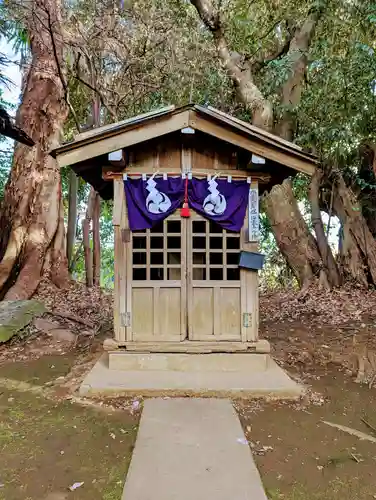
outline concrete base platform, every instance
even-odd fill
[[[141,371],[185,372],[247,372],[245,373],[265,371],[273,366],[273,361],[270,355],[265,354],[213,353],[207,354],[153,353],[142,353],[110,352],[108,355],[108,365],[110,370]]]
[[[267,500],[262,484],[249,447],[246,441],[238,418],[230,401],[210,399],[181,399],[150,399],[145,402],[136,444],[125,484],[122,500]]]
[[[302,394],[302,387],[292,380],[273,360],[268,354],[169,354],[114,353],[115,357],[110,354],[111,364],[111,370],[109,366],[109,355],[105,352],[100,359],[82,382],[79,393],[86,396],[92,394],[121,394],[153,396],[160,395],[180,396],[253,397],[284,398],[288,399],[297,398]]]

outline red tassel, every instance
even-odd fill
[[[188,179],[186,176],[185,183],[185,194],[183,206],[180,211],[181,218],[182,217],[188,218],[191,216],[190,209],[188,203]]]
[[[181,209],[180,213],[181,217],[184,217],[189,218],[190,216],[191,215],[189,206],[185,203]]]

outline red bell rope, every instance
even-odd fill
[[[189,218],[191,214],[190,213],[190,209],[188,203],[188,177],[186,177],[185,180],[185,191],[183,207],[181,209],[180,213],[181,217],[184,217]]]

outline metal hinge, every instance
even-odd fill
[[[129,229],[122,229],[121,232],[121,238],[123,243],[127,243],[130,242],[131,237],[131,233]]]
[[[131,325],[131,316],[130,312],[126,312],[128,313],[122,313],[120,314],[121,324],[122,327],[130,327]]]
[[[247,328],[251,326],[252,320],[252,314],[250,313],[243,313],[243,327]]]

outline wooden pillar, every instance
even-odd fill
[[[258,272],[245,269],[241,269],[241,282],[242,320],[242,342],[254,342],[258,341],[259,319],[259,279]],[[242,251],[258,252],[259,247],[258,240],[258,234],[250,230],[251,206],[250,207],[251,199],[250,199],[242,237]],[[258,219],[258,180],[252,181],[249,191],[257,194],[257,221]]]
[[[127,276],[128,240],[127,235],[129,235],[128,222],[123,181],[122,179],[114,179],[114,198],[113,215],[114,237],[114,337],[116,342],[124,342],[127,338],[127,327],[131,316],[127,310]]]
[[[94,204],[92,220],[93,238],[93,282],[94,286],[100,286],[101,270],[101,256],[100,233],[100,221],[101,201],[100,194],[96,193]]]

